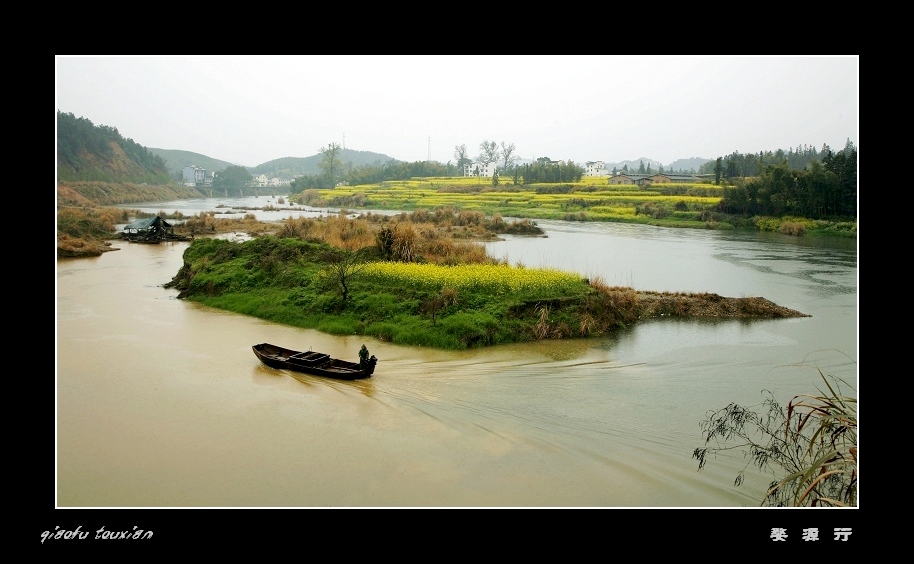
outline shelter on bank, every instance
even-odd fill
[[[158,215],[151,218],[138,219],[126,225],[123,231],[123,237],[128,240],[139,242],[159,242],[165,240],[174,240],[178,238],[174,235],[174,226],[170,224]]]

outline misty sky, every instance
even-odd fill
[[[481,141],[513,143],[518,158],[613,162],[649,158],[667,166],[679,158],[717,158],[737,151],[743,154],[828,144],[835,151],[843,148],[848,138],[859,147],[859,56],[818,56],[446,55],[411,56],[276,55],[100,56],[56,55],[56,110],[116,128],[122,136],[148,148],[188,151],[250,167],[278,158],[312,156],[334,141],[348,149],[381,153],[402,161],[454,161],[455,145],[466,145],[470,158],[478,155]]]

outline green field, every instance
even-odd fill
[[[723,197],[725,186],[704,182],[689,184],[669,183],[646,186],[626,185],[610,185],[606,177],[585,177],[579,182],[514,185],[509,178],[495,187],[489,178],[453,177],[423,177],[410,179],[324,189],[309,189],[290,197],[290,202],[317,207],[334,207],[352,209],[377,209],[414,211],[446,208],[477,211],[493,216],[574,221],[606,221],[670,227],[728,230],[737,229],[773,231],[791,235],[825,235],[847,237],[856,237],[856,222],[836,222],[793,217],[740,217],[717,211],[717,206]]]
[[[426,177],[400,181],[387,181],[377,184],[338,187],[333,189],[307,190],[292,197],[299,204],[315,206],[400,210],[433,209],[446,207],[480,211],[490,215],[499,214],[506,217],[587,221],[610,221],[682,227],[717,228],[724,217],[715,219],[711,210],[722,198],[722,187],[709,184],[682,184],[645,187],[630,185],[609,185],[607,178],[585,177],[581,182],[550,184],[514,185],[509,181],[493,186],[490,179],[459,177]]]

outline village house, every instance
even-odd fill
[[[491,162],[487,164],[483,164],[482,162],[474,161],[464,166],[464,176],[477,176],[477,170],[480,177],[493,177],[497,169],[497,162]]]
[[[697,176],[689,175],[657,174],[650,175],[645,174],[622,173],[609,178],[609,184],[614,185],[640,185],[638,186],[650,185],[654,183],[697,183],[701,181]]]
[[[622,173],[609,178],[609,184],[614,185],[641,185],[650,184],[650,175],[642,174]]]
[[[610,171],[605,168],[604,161],[587,161],[585,164],[585,176],[596,177],[609,176]]]
[[[698,178],[692,175],[657,174],[650,176],[650,183],[695,183],[700,182]]]

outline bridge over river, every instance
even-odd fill
[[[257,197],[263,195],[276,196],[277,192],[284,196],[289,195],[289,191],[287,186],[279,190],[275,187],[271,186],[218,187],[209,186],[197,186],[196,189],[209,198],[218,197],[247,197],[252,196]]]

